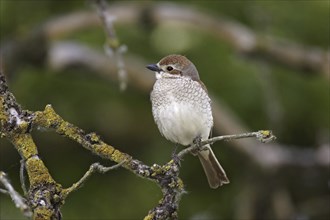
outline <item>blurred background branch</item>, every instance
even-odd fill
[[[330,131],[329,58],[329,3],[323,0],[305,1],[191,1],[188,6],[185,2],[133,1],[107,1],[106,15],[117,19],[110,22],[118,40],[130,48],[122,58],[127,75],[127,88],[124,93],[119,91],[118,62],[103,52],[102,42],[109,38],[105,25],[89,3],[84,5],[79,1],[68,1],[62,5],[50,0],[38,1],[20,1],[2,0],[0,10],[0,66],[6,73],[13,92],[24,108],[38,110],[50,103],[69,121],[88,130],[96,131],[109,143],[123,147],[125,151],[149,164],[165,164],[173,150],[169,143],[160,136],[152,119],[149,95],[154,79],[154,75],[144,69],[146,64],[154,62],[171,53],[179,53],[185,55],[196,64],[202,79],[212,96],[215,122],[214,136],[244,132],[263,128],[272,129],[278,138],[276,142],[263,145],[253,139],[246,139],[224,143],[215,143],[213,148],[229,175],[232,183],[221,190],[211,192],[201,179],[202,171],[194,157],[186,157],[182,166],[180,176],[187,185],[185,187],[190,193],[181,199],[179,217],[185,219],[242,219],[267,219],[275,217],[279,219],[329,219],[329,166],[330,156],[329,135]],[[113,171],[110,175],[92,175],[82,189],[71,195],[70,200],[62,209],[65,217],[93,219],[98,218],[132,218],[145,215],[145,211],[157,203],[161,196],[158,187],[124,172]],[[64,138],[34,129],[32,134],[46,165],[56,180],[69,187],[87,171],[92,163],[99,162],[108,167],[112,165]],[[8,142],[0,138],[0,170],[4,170],[10,176],[13,187],[19,190],[19,158]],[[0,218],[18,218],[22,215],[13,206],[8,196],[0,194]],[[126,190],[133,185],[137,189],[133,191]]]
[[[295,165],[298,166],[319,165],[328,167],[330,164],[330,158],[322,155],[330,155],[330,147],[320,147],[314,150],[309,150],[301,149],[300,151],[298,147],[282,146],[279,144],[270,144],[265,146],[261,144],[256,140],[252,139],[245,139],[238,142],[233,142],[235,147],[239,150],[247,154],[254,161],[265,168],[269,168],[274,169],[279,166]],[[110,80],[116,80],[115,71],[116,65],[108,60],[103,54],[85,46],[76,43],[62,42],[58,42],[51,45],[48,52],[48,63],[50,67],[57,71],[63,70],[72,66],[78,65],[90,69],[95,73]],[[243,133],[248,131],[247,126],[243,124],[219,97],[214,98],[213,104],[214,126],[217,133],[229,134],[236,133]],[[147,62],[131,55],[126,58],[128,74],[132,86],[144,92],[150,92],[154,81],[153,76],[143,67]]]
[[[106,54],[111,58],[113,57],[116,62],[117,69],[118,73],[118,77],[119,81],[120,89],[122,91],[126,90],[127,84],[127,73],[125,67],[125,65],[123,59],[123,55],[126,51],[127,49],[126,45],[120,45],[120,42],[116,34],[116,32],[114,28],[114,24],[113,24],[116,19],[116,17],[111,14],[108,13],[108,8],[107,4],[105,0],[91,0],[92,4],[94,4],[96,9],[97,9],[99,16],[102,21],[106,35],[107,40],[104,46]]]
[[[103,0],[95,0],[98,11],[105,28],[107,39],[106,47],[110,48],[118,54],[117,66],[121,61],[123,49],[120,49],[119,41],[113,29],[113,23],[115,17],[119,24],[138,24],[141,22],[145,22],[156,25],[164,23],[175,23],[204,32],[209,33],[213,35],[234,48],[238,52],[243,54],[272,62],[277,62],[288,67],[297,69],[316,74],[321,74],[329,80],[330,78],[330,53],[320,48],[298,44],[289,40],[268,36],[261,35],[254,32],[246,26],[235,21],[218,16],[212,16],[190,7],[167,3],[156,3],[149,5],[139,4],[135,2],[128,2],[112,4],[106,11],[106,6]],[[72,33],[93,26],[99,25],[99,20],[95,14],[91,12],[76,12],[56,18],[44,23],[41,27],[41,29],[33,30],[29,37],[33,39],[27,39],[25,44],[13,44],[14,49],[9,49],[20,54],[33,41],[39,41],[41,36],[47,42]],[[119,65],[119,72],[123,66]],[[13,53],[12,57],[19,56]],[[34,57],[37,59],[42,57]]]

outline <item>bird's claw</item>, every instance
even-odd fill
[[[181,166],[181,162],[182,158],[180,158],[176,152],[178,147],[178,144],[176,144],[174,149],[172,153],[172,158],[174,162],[180,166]]]

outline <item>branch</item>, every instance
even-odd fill
[[[147,4],[143,5],[132,2],[119,3],[117,2],[109,7],[107,12],[118,19],[118,24],[135,24],[140,25],[145,23],[152,24],[160,24],[170,22],[179,24],[186,27],[192,27],[202,32],[206,32],[212,34],[220,40],[225,42],[241,53],[269,62],[269,61],[281,64],[285,66],[303,71],[321,75],[329,80],[330,78],[330,55],[329,51],[313,46],[301,45],[287,39],[259,34],[243,24],[233,20],[219,16],[213,16],[205,12],[186,6],[179,5],[174,3],[163,3],[159,2],[151,4]],[[94,13],[82,12],[77,12],[48,21],[44,26],[44,33],[47,38],[52,40],[61,36],[70,34],[79,30],[100,24]],[[255,57],[255,53],[260,56]]]
[[[9,179],[7,177],[6,173],[5,173],[2,171],[0,171],[0,181],[6,189],[7,190],[0,189],[0,193],[4,193],[9,195],[13,201],[17,208],[19,208],[22,213],[27,217],[31,217],[32,215],[31,209],[30,208],[25,201],[25,200],[13,187],[10,183]]]
[[[330,54],[328,50],[313,46],[303,45],[298,44],[287,39],[283,39],[273,36],[272,37],[259,34],[243,24],[233,20],[219,16],[213,16],[205,12],[200,11],[193,8],[172,3],[163,3],[159,2],[151,4],[138,4],[132,2],[118,2],[111,4],[106,13],[107,14],[117,18],[117,23],[125,25],[130,24],[140,25],[145,23],[152,24],[160,24],[168,22],[177,23],[184,26],[196,28],[202,32],[206,32],[213,35],[220,40],[226,43],[241,53],[247,56],[263,60],[267,62],[278,63],[284,66],[300,70],[299,73],[308,72],[313,74],[317,74],[329,80],[330,78]],[[49,42],[53,42],[64,35],[69,35],[92,26],[97,26],[101,23],[99,17],[92,12],[80,11],[52,19],[34,29],[26,39],[20,42],[9,42],[1,49],[1,55],[6,54],[3,58],[3,63],[6,63],[7,72],[10,72],[17,67],[18,62],[42,63],[46,57]],[[124,58],[125,64],[130,64]],[[118,43],[110,43],[115,45]]]
[[[214,137],[204,141],[202,141],[198,143],[193,144],[190,146],[179,152],[177,156],[180,158],[189,153],[197,150],[202,149],[203,146],[210,144],[212,144],[218,141],[229,141],[237,139],[247,138],[254,137],[259,141],[263,143],[267,143],[275,140],[276,138],[272,133],[271,131],[267,130],[261,130],[257,132],[242,133],[242,134],[227,135]]]
[[[221,140],[230,141],[236,139],[240,139],[245,138],[254,137],[259,141],[263,143],[268,143],[275,140],[276,138],[272,133],[272,131],[266,130],[261,130],[257,132],[243,133],[241,134],[227,135],[216,137],[210,139],[202,142],[203,146],[205,144],[212,144],[216,142]]]
[[[60,184],[57,184],[50,174],[47,168],[38,155],[37,148],[30,133],[31,131],[31,126],[32,112],[22,109],[20,105],[16,101],[14,96],[8,89],[4,76],[0,71],[0,111],[1,137],[5,137],[12,143],[24,162],[25,168],[26,169],[30,184],[27,196],[28,203],[33,213],[33,219],[61,219],[61,214],[59,209],[63,202],[61,198],[61,192],[62,188]]]
[[[49,104],[44,111],[32,112],[27,110],[23,110],[9,91],[2,74],[0,72],[0,106],[1,136],[7,138],[12,142],[24,161],[30,184],[28,191],[28,199],[35,218],[50,218],[59,219],[61,215],[59,210],[67,195],[77,189],[94,171],[88,172],[75,184],[67,189],[63,189],[51,176],[43,162],[38,155],[37,147],[30,134],[31,130],[39,127],[49,128],[60,134],[72,139],[99,156],[114,161],[139,176],[155,182],[162,188],[163,196],[158,205],[149,212],[145,219],[176,219],[179,201],[184,191],[183,183],[179,177],[179,165],[172,160],[164,165],[158,165],[148,166],[108,144],[104,143],[96,133],[88,133],[64,120],[58,115]],[[284,40],[286,46],[281,46],[282,40],[257,35],[246,27],[219,17],[213,17],[194,10],[173,5],[155,4],[154,8],[137,7],[133,4],[122,5],[118,4],[109,9],[112,15],[118,16],[121,22],[139,22],[141,18],[146,18],[153,22],[158,23],[170,20],[196,26],[201,29],[209,32],[227,42],[239,51],[248,55],[258,53],[268,56],[287,66],[302,69],[306,69],[322,73],[329,78],[329,53],[312,47],[304,47]],[[288,164],[294,161],[298,164],[304,164],[304,161],[294,160],[301,153],[294,152],[283,146],[277,144],[262,146],[254,140],[245,140],[235,145],[264,167],[273,167]],[[95,17],[88,13],[80,13],[80,20],[76,20],[78,13],[69,17],[62,17],[65,22],[58,20],[45,24],[41,31],[37,33],[38,37],[33,37],[27,41],[25,46],[32,42],[36,43],[42,36],[43,43],[47,42],[61,31],[66,34],[79,28],[97,24]],[[231,133],[248,130],[227,111],[223,103],[215,106],[215,121],[217,129]],[[237,135],[219,136],[183,150],[179,153],[181,157],[205,144],[223,140],[229,140],[250,137],[256,137],[262,140],[273,139],[271,133],[265,130],[260,133],[256,132]],[[152,80],[145,82],[146,78],[141,77],[137,83],[147,91]],[[110,66],[105,63],[102,67],[97,67],[103,71]],[[117,69],[123,68],[123,63],[116,62]],[[42,59],[45,53],[37,53],[36,57]],[[23,56],[20,50],[13,50],[22,57],[30,57]],[[11,194],[9,190],[1,190],[1,192]],[[324,164],[329,164],[328,158]],[[140,71],[134,68],[135,73]]]
[[[107,3],[103,0],[90,0],[95,3],[94,4],[97,10],[105,31],[107,40],[104,46],[105,51],[107,55],[111,58],[115,57],[114,58],[116,62],[118,78],[120,83],[120,90],[123,91],[127,88],[127,72],[125,68],[125,64],[124,62],[123,55],[127,50],[127,46],[125,45],[120,45],[120,43],[119,38],[118,38],[113,24],[117,17],[109,13]]]
[[[1,133],[12,142],[19,153],[25,162],[25,168],[29,177],[30,185],[28,192],[28,198],[29,204],[33,212],[33,219],[60,219],[61,215],[60,208],[69,194],[79,188],[91,175],[94,171],[105,172],[121,166],[139,176],[155,182],[160,186],[163,196],[159,201],[158,205],[149,211],[146,220],[156,219],[178,219],[178,213],[179,201],[184,191],[184,185],[182,181],[179,177],[179,161],[175,160],[171,160],[164,165],[160,165],[156,164],[149,166],[125,153],[104,142],[96,133],[87,133],[76,126],[62,119],[54,110],[51,105],[47,105],[44,111],[31,112],[27,110],[22,110],[15,100],[15,98],[9,91],[3,75],[0,72],[0,111]],[[30,133],[33,128],[47,128],[41,130],[54,131],[60,135],[71,139],[100,157],[108,159],[117,163],[117,165],[107,168],[94,163],[81,179],[70,187],[65,189],[52,178],[46,167],[38,155],[37,148],[33,141]],[[235,135],[231,135],[216,137],[206,141],[201,142],[199,145],[191,146],[189,150],[194,148],[198,149],[200,146],[222,140],[229,140],[250,137],[255,137],[262,141],[273,140],[274,138],[270,131],[261,131],[257,132]],[[179,153],[180,159],[189,152],[189,151],[184,150]]]
[[[103,78],[107,80],[118,81],[117,72],[117,68],[116,61],[101,53],[86,46],[77,43],[67,42],[58,42],[50,45],[48,52],[48,58],[47,62],[50,68],[57,71],[67,68],[73,65],[80,65],[91,70]],[[139,90],[149,93],[155,80],[153,74],[147,71],[144,64],[148,62],[140,58],[128,54],[125,58],[126,68],[129,80],[130,86],[134,87]]]
[[[63,120],[53,109],[50,105],[47,105],[44,111],[32,112],[22,109],[17,103],[13,94],[9,92],[4,76],[0,73],[0,111],[1,137],[5,137],[11,141],[25,162],[25,166],[29,179],[28,201],[33,213],[33,219],[60,219],[61,215],[60,208],[69,193],[75,190],[90,176],[91,172],[87,172],[85,176],[73,186],[67,189],[62,189],[62,186],[53,179],[47,169],[42,160],[39,158],[36,145],[34,143],[30,133],[33,128],[48,128],[48,130],[53,130],[59,134],[75,141],[87,149],[101,157],[114,161],[139,176],[156,182],[161,188],[163,193],[163,197],[157,206],[149,212],[148,217],[153,216],[152,219],[159,219],[174,218],[177,214],[178,202],[184,190],[182,180],[178,177],[179,173],[179,165],[172,160],[164,165],[158,165],[148,166],[126,154],[103,142],[99,136],[95,133],[86,133],[81,129]],[[108,169],[100,169],[105,172]]]
[[[152,219],[159,219],[174,218],[177,214],[178,202],[184,190],[182,181],[179,177],[179,167],[178,163],[172,160],[164,165],[155,164],[151,167],[138,160],[134,159],[129,155],[120,151],[112,146],[107,144],[95,133],[86,133],[81,129],[63,120],[54,110],[51,105],[47,105],[44,111],[35,112],[32,120],[34,125],[40,128],[47,128],[43,130],[53,130],[60,135],[71,139],[75,141],[85,148],[89,150],[93,153],[103,158],[108,159],[117,163],[121,163],[124,168],[143,178],[156,182],[161,188],[163,193],[163,197],[159,202],[158,206],[149,211],[148,218],[153,215]],[[66,189],[65,194],[66,195],[68,191]]]
[[[93,173],[97,172],[102,173],[102,174],[115,169],[119,168],[125,161],[121,161],[123,162],[117,164],[110,167],[105,167],[101,165],[98,163],[93,163],[90,167],[89,169],[79,181],[75,183],[70,187],[66,189],[63,189],[63,193],[66,198],[69,194],[78,189],[82,186],[84,182],[86,182]]]
[[[22,159],[20,162],[20,181],[22,189],[24,193],[24,195],[27,195],[28,193],[25,182],[25,177],[24,173],[25,169],[25,161]]]
[[[286,146],[278,143],[274,143],[263,145],[259,142],[253,139],[244,139],[238,142],[232,142],[235,148],[249,156],[251,160],[255,162],[260,166],[266,169],[269,168],[274,169],[289,165],[304,166],[313,165],[330,166],[330,158],[324,159],[318,156],[325,149],[318,149],[308,153],[303,150],[299,147]],[[114,74],[115,67],[115,63],[111,62],[105,55],[83,45],[76,44],[65,42],[57,42],[49,47],[49,58],[48,62],[51,67],[58,71],[70,67],[74,63],[93,70],[92,72],[99,75],[105,79],[113,81],[117,80]],[[214,119],[214,130],[218,133],[243,133],[249,130],[244,124],[226,104],[221,99],[210,94],[212,101],[212,108]],[[137,89],[146,93],[149,93],[155,80],[153,75],[148,72],[144,67],[147,62],[138,57],[129,54],[126,58],[127,68],[131,85]],[[308,163],[304,162],[307,160],[311,162]],[[329,151],[330,148],[325,148]],[[296,148],[301,150],[296,150]]]

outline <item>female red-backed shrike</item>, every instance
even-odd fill
[[[172,142],[183,145],[190,145],[196,140],[205,140],[209,138],[213,123],[211,104],[205,85],[201,81],[197,70],[193,63],[184,56],[178,55],[169,55],[160,60],[157,64],[148,65],[147,68],[156,73],[156,80],[151,93],[152,111],[154,119],[158,127],[160,132],[164,137]],[[225,172],[218,161],[209,145],[205,145],[203,149],[197,152],[197,155],[200,160],[207,177],[210,188],[216,188],[229,182]]]

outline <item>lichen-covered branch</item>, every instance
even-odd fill
[[[146,218],[149,219],[165,219],[169,217],[172,218],[177,215],[178,202],[184,190],[183,183],[179,176],[179,163],[172,160],[163,166],[155,164],[151,167],[138,160],[134,159],[129,155],[120,151],[112,146],[107,144],[95,133],[86,133],[81,129],[63,120],[54,110],[51,105],[47,105],[44,111],[35,112],[32,120],[34,125],[43,128],[52,129],[57,133],[73,140],[100,157],[105,158],[120,164],[127,169],[139,176],[157,182],[163,193],[163,197],[155,208],[150,211]],[[67,195],[71,190],[65,189],[64,192]]]
[[[66,121],[59,115],[54,110],[51,105],[47,105],[43,111],[39,111],[33,112],[21,109],[20,105],[16,101],[14,95],[9,91],[4,76],[0,73],[0,126],[1,137],[4,137],[11,141],[22,158],[29,181],[29,188],[26,195],[27,204],[32,212],[33,219],[61,219],[61,215],[60,208],[69,194],[79,188],[95,171],[106,172],[121,166],[139,176],[147,179],[156,182],[162,190],[163,196],[155,207],[150,210],[144,219],[148,220],[169,219],[177,219],[179,203],[181,197],[184,192],[184,185],[179,176],[180,166],[179,167],[180,160],[176,159],[181,158],[192,150],[197,150],[204,145],[216,142],[222,140],[227,140],[250,137],[255,137],[263,142],[275,139],[270,131],[262,131],[235,135],[219,136],[193,145],[181,151],[176,158],[163,165],[156,164],[149,166],[125,153],[106,143],[94,132],[88,133],[76,126]],[[61,185],[54,180],[43,162],[38,155],[37,147],[34,142],[30,133],[32,129],[38,129],[44,128],[48,131],[54,131],[60,135],[64,136],[73,140],[93,153],[103,158],[110,160],[118,164],[112,167],[106,168],[98,164],[92,164],[90,168],[83,177],[69,188],[63,189]],[[9,194],[12,193],[12,189],[5,184]],[[2,189],[1,192],[7,192]],[[23,176],[21,181],[24,182]]]
[[[39,158],[37,148],[30,133],[31,127],[32,112],[26,110],[22,110],[19,104],[17,103],[13,94],[9,92],[4,75],[0,72],[0,113],[1,137],[7,138],[14,146],[24,161],[25,168],[27,172],[30,185],[27,196],[27,203],[30,207],[33,213],[33,219],[60,219],[60,213],[59,209],[63,201],[61,198],[61,185],[56,183],[48,171],[42,160]]]
[[[61,219],[61,215],[60,208],[68,194],[78,188],[81,184],[91,174],[88,173],[79,181],[71,187],[67,189],[63,189],[61,185],[54,180],[51,176],[43,162],[38,155],[37,147],[34,143],[30,133],[33,128],[47,128],[52,130],[77,142],[87,149],[101,157],[114,161],[137,175],[157,182],[161,188],[164,195],[155,209],[158,212],[150,211],[148,216],[155,216],[151,219],[165,219],[170,217],[176,215],[179,199],[183,191],[183,184],[181,180],[178,176],[179,172],[179,165],[172,160],[168,163],[162,166],[158,165],[149,166],[116,149],[112,146],[104,143],[96,133],[86,133],[81,129],[63,120],[53,109],[50,105],[47,105],[44,111],[31,112],[26,110],[22,110],[17,103],[13,94],[9,92],[4,75],[0,72],[0,108],[1,136],[11,141],[23,159],[30,183],[26,200],[33,213],[33,219]],[[101,168],[98,166],[92,166],[92,170],[96,167]],[[103,172],[107,169],[101,169]]]

